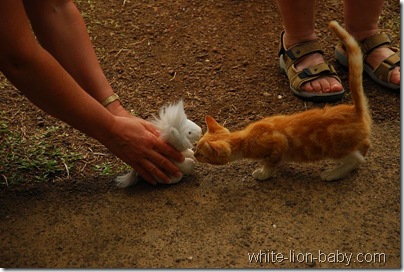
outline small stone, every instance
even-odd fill
[[[43,118],[41,117],[37,117],[37,123],[38,127],[44,127],[45,126],[45,122]]]

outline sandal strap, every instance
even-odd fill
[[[382,61],[376,69],[374,69],[374,75],[378,78],[382,80],[382,81],[389,82],[390,73],[394,68],[400,64],[400,52],[395,52],[394,54]]]
[[[320,44],[317,40],[310,41],[304,42],[297,44],[286,50],[283,41],[284,31],[282,31],[280,39],[281,39],[280,47],[279,52],[279,56],[283,55],[285,62],[287,70],[289,70],[290,67],[297,62],[303,57],[310,54],[317,52],[321,54],[325,54],[324,53]]]
[[[294,61],[295,61],[307,55],[317,52],[323,54],[323,51],[321,46],[317,40],[312,40],[314,41],[309,41],[293,46],[290,48],[285,52],[288,57]]]
[[[390,45],[391,43],[391,39],[389,35],[385,33],[379,33],[377,34],[367,38],[361,42],[360,43],[361,48],[364,55],[364,58],[374,49],[379,47],[383,45]]]
[[[304,42],[297,44],[286,50],[283,41],[284,31],[282,31],[280,39],[281,40],[280,44],[279,55],[282,59],[284,63],[285,67],[284,68],[288,78],[289,78],[291,88],[297,91],[301,91],[301,85],[306,82],[314,80],[322,76],[330,76],[336,78],[340,82],[341,82],[334,67],[327,63],[322,63],[306,68],[301,71],[296,71],[295,65],[303,57],[313,53],[319,53],[323,55],[324,53],[320,44],[317,40],[310,41]]]
[[[331,76],[335,78],[340,82],[341,82],[334,67],[332,65],[325,63],[320,63],[320,64],[306,68],[301,71],[296,73],[295,75],[290,78],[290,80],[292,87],[296,90],[300,90],[301,85],[306,82],[311,81],[324,75]]]
[[[395,53],[390,56],[386,59],[383,61],[390,65],[394,67],[400,65],[400,59],[401,61],[400,53],[401,52],[397,51]]]

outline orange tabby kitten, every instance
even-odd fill
[[[210,116],[206,116],[207,132],[198,142],[195,157],[198,161],[212,164],[221,165],[239,159],[246,158],[263,161],[263,166],[252,173],[255,179],[264,180],[273,176],[276,166],[283,161],[308,162],[324,159],[335,159],[342,163],[335,168],[321,173],[321,179],[331,181],[343,178],[362,163],[370,145],[371,120],[365,95],[363,90],[362,81],[363,62],[361,50],[356,41],[337,22],[331,22],[330,27],[344,44],[349,58],[349,85],[354,105],[341,105],[319,109],[314,109],[287,116],[283,115],[265,118],[249,125],[243,130],[232,132],[220,125]]]

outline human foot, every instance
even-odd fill
[[[387,34],[382,32],[380,33],[378,29],[375,29],[370,32],[352,32],[351,35],[359,41],[364,57],[364,71],[376,82],[381,85],[394,90],[400,89],[400,76],[401,72],[400,67],[400,53],[399,49],[392,46],[390,36]],[[337,46],[335,54],[337,59],[342,65],[347,66],[347,57],[341,45]]]
[[[395,53],[394,51],[387,47],[379,47],[370,52],[368,56],[365,58],[365,62],[369,65],[374,69],[380,65],[383,61]],[[389,80],[389,82],[396,85],[400,85],[400,76],[401,72],[400,70],[400,66],[396,66],[391,72]]]
[[[322,93],[339,92],[343,90],[341,83],[334,77],[327,75],[318,77],[310,81],[303,83],[300,88],[303,91],[315,93]],[[325,62],[322,54],[318,52],[314,52],[303,57],[299,60],[295,62],[295,66],[296,70],[300,72],[306,68],[314,66]],[[300,44],[304,44],[308,42],[317,40],[316,34],[314,32],[304,36],[291,36],[286,33],[282,36],[283,40],[282,41],[286,51],[288,49]]]
[[[301,87],[302,90],[307,92],[324,93],[336,92],[340,92],[343,88],[340,82],[334,77],[327,76],[323,76],[308,82],[304,83]],[[316,65],[322,63],[326,63],[322,55],[318,53],[314,53],[303,58],[295,66],[298,71],[301,71],[308,67]]]
[[[281,41],[279,55],[280,68],[285,72],[289,80],[291,90],[296,96],[304,100],[323,103],[334,102],[342,99],[344,92],[341,82],[333,66],[326,63],[323,57],[323,51],[321,46],[315,37],[311,37],[302,42],[292,42],[284,38],[285,32],[281,32]],[[288,46],[288,41],[292,46]]]

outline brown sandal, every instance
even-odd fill
[[[290,82],[290,88],[297,97],[314,102],[334,102],[342,99],[345,91],[343,90],[337,92],[323,93],[307,92],[302,90],[301,87],[304,83],[318,78],[322,76],[328,76],[336,78],[341,84],[341,82],[333,66],[327,63],[323,63],[303,69],[302,71],[297,71],[295,64],[300,61],[303,57],[313,53],[317,53],[324,54],[320,44],[316,40],[304,42],[293,46],[287,50],[285,48],[283,42],[284,31],[281,32],[281,40],[279,53],[280,61],[280,66],[286,74]]]
[[[400,52],[398,48],[391,46],[391,40],[389,35],[385,33],[379,33],[366,39],[359,43],[361,47],[363,54],[363,60],[375,49],[381,47],[387,47],[393,51],[394,53],[383,61],[374,69],[368,64],[364,61],[364,70],[373,80],[381,85],[394,90],[400,89],[400,85],[397,85],[390,82],[391,74],[392,70],[396,67],[400,65]],[[348,57],[342,44],[338,44],[335,50],[335,56],[339,63],[344,66],[348,68]]]

